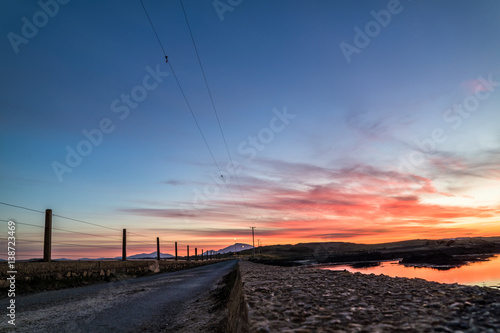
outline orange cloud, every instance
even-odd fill
[[[453,207],[420,202],[420,196],[429,194],[453,197],[452,193],[438,191],[431,178],[380,170],[373,167],[360,165],[338,170],[323,168],[306,164],[265,161],[260,165],[267,170],[268,177],[249,176],[242,178],[242,189],[245,194],[247,210],[242,210],[227,198],[213,198],[207,207],[186,209],[190,204],[185,202],[183,210],[172,208],[132,208],[122,209],[126,213],[169,220],[177,220],[182,216],[195,225],[213,224],[212,229],[190,227],[175,231],[192,238],[208,236],[226,239],[246,237],[250,241],[249,225],[257,225],[257,235],[268,243],[291,243],[328,240],[374,242],[415,238],[432,238],[477,235],[481,235],[482,227],[457,223],[465,218],[479,220],[498,216],[499,207]],[[234,193],[239,190],[233,185]],[[252,219],[248,219],[250,211]]]

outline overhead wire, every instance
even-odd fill
[[[56,227],[52,227],[52,230],[85,235],[98,237],[111,239],[116,241],[121,239],[109,236],[102,235],[93,233],[89,233],[77,231],[74,231]],[[113,228],[98,224],[85,221],[64,216],[57,214],[52,214],[52,216],[94,226],[108,229],[117,231],[121,231],[121,229]],[[92,247],[102,248],[109,249],[120,249],[111,245],[87,245],[71,243],[57,242],[52,241],[52,244],[60,245],[65,246]],[[7,206],[25,210],[30,211],[41,213],[46,213],[42,211],[23,206],[15,205],[3,202],[0,202],[0,204]],[[8,223],[9,222],[14,221],[16,225],[22,225],[44,229],[45,226],[38,225],[10,220],[0,219],[0,222]],[[29,240],[17,240],[21,242],[40,243],[44,243],[43,241]],[[133,232],[127,231],[127,234],[132,235],[136,235],[142,237],[150,237],[145,235],[139,234]],[[20,256],[31,256],[33,255],[27,254],[23,254]],[[144,242],[136,242],[139,243],[144,244]],[[136,243],[134,242],[129,242],[130,243]]]
[[[58,214],[53,214],[54,217],[58,217],[64,219],[70,220],[72,221],[81,223],[95,226],[108,229],[117,231],[121,231],[121,229],[114,228],[101,225],[81,220],[68,217],[62,216]]]
[[[45,212],[29,208],[21,206],[11,204],[3,202],[0,202],[0,204],[8,206],[17,208],[26,210],[40,213],[45,213]]]
[[[110,236],[106,236],[97,234],[86,233],[77,231],[73,231],[59,228],[52,227],[54,228],[51,229],[55,230],[72,233],[74,233],[86,235],[95,236],[105,238],[107,238],[115,240],[122,240]]]
[[[53,227],[52,226],[52,230],[56,230],[65,232],[81,234],[87,235],[100,237],[107,238],[115,240],[117,240],[118,239],[108,236],[107,236],[96,234],[86,233],[77,231],[73,231],[59,228]],[[44,226],[41,226],[27,223],[19,222],[15,222],[15,223],[20,225],[24,225],[41,228],[44,228]],[[0,221],[3,222],[10,222],[9,220],[5,220],[1,219]]]
[[[68,217],[62,216],[57,214],[53,214],[53,216],[69,220],[77,222],[95,226],[112,230],[117,231],[122,231],[122,229],[115,228],[109,227],[102,225],[85,221]],[[143,237],[148,237],[148,236],[131,232],[127,231],[127,234],[130,234]]]
[[[161,41],[159,37],[152,21],[150,17],[142,0],[140,0],[142,6],[151,26],[153,30],[157,40],[165,56],[166,57],[167,57],[166,52]]]
[[[233,167],[233,172],[238,184],[240,193],[246,208],[248,211],[248,206],[242,190],[238,175],[234,169],[234,163],[230,151],[228,147],[227,142],[220,120],[210,88],[208,82],[203,65],[202,64],[201,60],[192,31],[186,11],[182,0],[179,0],[181,5],[186,22],[189,32],[195,51],[202,74],[204,79],[205,85],[207,89],[211,103],[218,125],[225,147],[227,153],[232,167]]]
[[[25,223],[14,221],[17,226],[17,224],[21,225],[25,225],[34,227],[43,228],[45,227],[43,226],[35,225],[33,224]],[[9,220],[5,220],[1,219],[0,222],[10,222]]]
[[[162,43],[151,19],[142,0],[140,0],[142,6],[155,35],[174,77],[184,99],[191,115],[210,155],[219,173],[222,178],[222,173],[208,142],[194,113],[186,95],[174,70],[172,64],[168,60],[165,49]],[[216,117],[217,121],[231,164],[234,165],[233,161],[228,148],[227,143],[215,105],[201,61],[194,39],[184,7],[182,0],[181,0],[181,4],[191,37],[205,82]],[[117,231],[120,231],[120,229],[110,227],[77,219],[72,218],[56,214],[52,214],[53,216],[85,224],[99,227]],[[102,235],[73,231],[60,228],[51,228],[54,230],[100,237],[116,240],[116,238]],[[0,204],[11,207],[44,214],[45,212],[27,207],[0,202]],[[248,209],[241,187],[239,180],[235,171],[235,174],[243,200]],[[26,223],[16,222],[16,224],[31,226],[41,228],[45,228],[42,226]],[[234,202],[236,202],[227,183],[224,180],[224,183]],[[147,236],[127,231],[127,233],[143,237],[147,237]],[[10,222],[6,220],[0,220],[3,222]]]
[[[120,247],[116,247],[112,245],[85,245],[72,243],[56,242],[53,241],[52,244],[62,245],[71,246],[76,246],[84,248],[89,247],[94,247],[110,249],[121,249]],[[44,243],[44,241],[31,240],[17,239],[16,238],[16,242],[23,243]]]
[[[192,117],[210,155],[216,168],[221,176],[222,178],[222,173],[220,168],[217,162],[205,136],[191,106],[185,93],[175,72],[172,65],[170,60],[167,60],[167,62],[181,93],[186,104]],[[145,6],[142,0],[140,0],[142,6],[158,42],[166,59],[167,59],[167,55],[164,47],[158,35],[153,23]],[[226,182],[224,183],[234,202],[236,202],[232,193]]]
[[[114,228],[95,223],[85,221],[78,219],[68,217],[53,213],[52,216],[54,217],[58,217],[64,219],[70,220],[76,222],[94,226],[112,230],[117,231],[122,231],[122,229]],[[16,205],[15,205],[3,202],[0,202],[0,204],[7,206],[25,210],[30,211],[36,212],[44,214],[46,212],[22,206]],[[18,224],[44,228],[44,226],[40,226],[26,223],[15,222]],[[148,236],[128,231],[126,232],[130,234],[143,237],[148,237]],[[7,222],[9,222],[5,220],[0,220],[0,221]]]

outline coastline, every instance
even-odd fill
[[[414,332],[490,332],[500,331],[500,291],[490,288],[432,282],[421,279],[395,278],[384,275],[354,273],[297,267],[282,267],[239,261],[243,287],[243,293],[247,303],[250,332],[366,332],[370,331],[393,332],[405,331]]]

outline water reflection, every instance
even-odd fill
[[[446,270],[439,270],[434,268],[424,267],[410,267],[401,265],[396,261],[375,262],[372,267],[371,265],[362,267],[350,265],[345,264],[324,266],[318,267],[322,269],[341,270],[346,270],[352,272],[359,272],[367,274],[383,274],[394,277],[421,278],[429,281],[433,281],[443,283],[455,283],[471,285],[491,286],[500,287],[500,256],[496,255],[487,261],[474,262],[463,266]]]

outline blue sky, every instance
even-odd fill
[[[499,234],[498,219],[500,123],[498,83],[500,46],[497,40],[499,3],[495,1],[234,1],[230,10],[220,13],[211,1],[184,1],[184,5],[233,161],[239,163],[238,180],[224,169],[229,161],[179,1],[144,1],[170,61],[217,162],[226,177],[221,177],[193,120],[139,1],[70,1],[65,4],[44,0],[53,15],[36,14],[43,10],[38,2],[1,1],[0,88],[0,201],[40,210],[52,208],[54,213],[140,234],[136,251],[148,250],[148,237],[218,248],[239,240],[250,243],[249,226],[254,225],[264,244],[324,240],[367,241]],[[53,162],[66,164],[67,146],[74,150],[85,137],[81,132],[97,129],[104,118],[110,131],[77,166],[57,177]],[[356,26],[365,33],[376,14],[391,9],[395,9],[387,25],[371,33],[370,42],[347,60],[340,47],[342,42],[355,46]],[[0,219],[43,225],[42,215],[0,205]],[[39,251],[39,247],[29,247],[40,239],[40,230],[20,225],[19,237],[25,240],[30,253]],[[31,23],[40,20],[37,33],[13,47],[12,33],[23,38],[23,16]],[[115,231],[60,220],[67,229],[110,235]],[[141,98],[123,120],[113,107],[126,107],[122,96],[134,93]],[[264,138],[250,155],[250,137],[260,138]],[[437,128],[439,141],[427,147],[416,142],[429,142]],[[453,105],[467,105],[472,111],[452,111]],[[76,239],[83,247],[95,240]],[[79,255],[61,247],[61,254]],[[402,167],[402,160],[410,161],[411,167]],[[162,73],[156,81],[151,72]],[[291,115],[283,121],[277,114]]]

